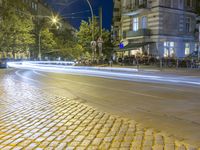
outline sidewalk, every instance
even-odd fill
[[[111,66],[109,65],[98,65],[98,67],[107,68],[107,67],[110,68],[114,68],[133,69],[133,70],[138,69],[139,71],[150,72],[157,72],[162,73],[173,74],[193,76],[200,76],[200,67],[199,69],[187,68],[167,68],[163,67],[161,70],[159,67],[149,66],[145,66],[143,65],[139,66],[139,69],[137,66],[133,66],[119,65],[115,65],[115,64]]]
[[[132,120],[97,110],[97,109],[79,102],[74,99],[70,99],[45,92],[45,90],[33,87],[27,84],[15,81],[8,78],[3,81],[4,87],[1,87],[0,94],[0,150],[11,150],[9,149],[17,150],[24,149],[28,150],[35,149],[39,150],[46,149],[50,150],[53,149],[59,150],[68,149],[75,149],[80,150],[84,149],[95,150],[119,149],[126,150],[132,149],[133,150],[164,150],[198,150],[197,148],[188,144],[170,135],[151,129],[146,129],[140,124]]]

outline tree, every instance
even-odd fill
[[[83,49],[81,45],[76,42],[72,41],[68,40],[70,41],[67,41],[63,47],[62,47],[60,52],[59,55],[68,60],[80,59],[81,55],[82,55]]]
[[[91,49],[90,44],[92,40],[92,23],[90,19],[89,22],[89,23],[85,21],[82,21],[78,32],[77,33],[78,42],[83,48],[85,53],[86,52],[92,53]],[[107,30],[103,29],[102,32],[102,37],[104,41],[103,46],[103,52],[107,57],[111,57],[110,56],[112,52],[112,48],[113,46],[111,42],[111,33]],[[100,36],[101,35],[100,30],[99,24],[96,18],[94,20],[94,38],[96,42],[97,40]]]
[[[47,52],[53,49],[55,49],[57,44],[56,43],[54,35],[48,28],[44,28],[43,30],[42,28],[41,35],[41,49],[43,53]]]
[[[3,2],[3,6],[1,12],[2,19],[0,24],[0,28],[1,32],[0,38],[1,44],[0,42],[1,51],[7,55],[7,57],[9,53],[12,53],[12,57],[15,58],[15,54],[19,52],[23,53],[27,51],[29,46],[34,43],[34,38],[32,32],[33,28],[34,30],[34,25],[32,21],[32,18],[30,14],[27,10],[25,6],[20,0],[13,1],[11,0],[6,0]]]

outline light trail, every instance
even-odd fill
[[[140,82],[150,82],[157,83],[178,84],[182,84],[190,86],[195,86],[200,87],[200,77],[190,77],[174,75],[166,75],[154,73],[149,74],[146,72],[140,72],[139,73],[137,69],[127,68],[123,68],[103,67],[91,67],[77,66],[73,66],[76,64],[73,62],[64,62],[60,61],[48,62],[44,62],[40,61],[42,62],[12,62],[8,63],[9,68],[10,67],[22,69],[28,69],[41,71],[45,72],[62,73],[79,75],[83,75],[97,77],[113,79],[120,80],[124,80]]]

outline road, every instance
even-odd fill
[[[0,71],[14,80],[27,83],[45,91],[56,94],[56,95],[69,97],[94,107],[101,111],[109,112],[109,113],[133,119],[142,124],[147,128],[151,128],[165,132],[170,135],[174,135],[179,139],[195,145],[200,146],[200,98],[200,86],[198,85],[186,83],[169,83],[166,76],[166,81],[164,81],[165,75],[163,75],[163,82],[154,81],[148,82],[144,79],[122,80],[118,78],[108,78],[100,76],[98,77],[79,74],[74,74],[46,72],[43,71],[23,69],[10,69],[6,71]],[[156,75],[159,73],[147,73],[135,72],[134,75],[145,75],[147,74]],[[199,80],[199,77],[184,77],[192,80],[196,79]],[[173,76],[174,79],[179,79],[184,78],[181,76]]]

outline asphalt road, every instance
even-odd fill
[[[165,132],[170,135],[174,135],[179,139],[200,146],[200,86],[196,85],[182,84],[172,84],[165,82],[157,83],[159,82],[146,82],[141,79],[139,80],[129,81],[82,75],[73,75],[62,73],[55,73],[38,71],[28,70],[20,70],[10,69],[8,70],[1,70],[0,73],[9,76],[9,78],[30,84],[47,91],[53,93],[71,98],[75,98],[82,102],[93,106],[102,111],[110,112],[110,113],[131,118],[147,127],[153,128]],[[140,75],[143,73],[134,73]]]

